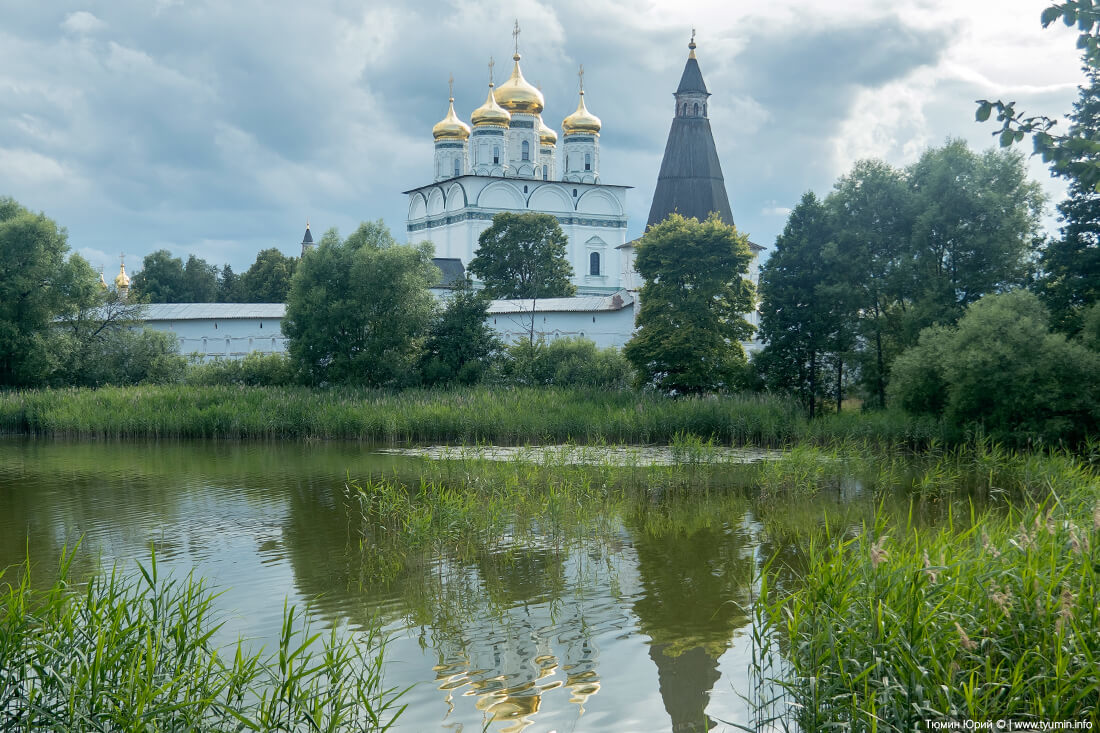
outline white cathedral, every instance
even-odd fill
[[[494,215],[503,212],[537,212],[555,215],[569,241],[567,256],[573,270],[578,295],[606,295],[634,287],[626,238],[627,224],[625,197],[628,186],[602,184],[599,173],[601,120],[586,109],[582,71],[577,109],[561,121],[562,138],[542,120],[546,102],[542,92],[523,78],[517,44],[510,78],[497,87],[491,77],[485,102],[471,113],[469,126],[455,112],[453,90],[446,116],[432,128],[434,142],[434,182],[405,192],[409,196],[408,242],[432,241],[437,257],[458,259],[467,266],[478,248],[478,236],[490,226]]]
[[[566,235],[577,297],[530,300],[494,300],[489,307],[489,324],[505,342],[529,337],[531,330],[543,338],[579,337],[591,339],[599,346],[623,346],[633,335],[640,283],[633,269],[634,242],[627,240],[626,193],[630,186],[603,184],[599,175],[601,120],[586,109],[582,68],[577,109],[561,121],[562,138],[542,120],[546,102],[541,91],[526,81],[521,73],[517,22],[514,64],[509,80],[495,87],[491,73],[486,101],[472,112],[469,126],[455,113],[453,87],[446,116],[434,125],[434,182],[406,191],[409,204],[406,228],[408,243],[432,242],[444,281],[434,290],[441,298],[474,258],[479,236],[500,212],[537,212],[555,215]],[[734,223],[708,115],[708,92],[697,61],[693,34],[685,67],[676,91],[673,118],[646,226],[661,222],[672,212],[702,220],[715,211],[726,224]],[[251,352],[283,352],[287,346],[280,330],[285,304],[156,304],[145,306],[145,324],[175,334],[182,353],[198,353],[208,358],[239,358]],[[748,279],[757,284],[761,247],[754,244]],[[308,225],[301,244],[303,257],[314,244]],[[752,312],[747,319],[756,326],[759,314]],[[759,348],[755,341],[743,344],[749,351]]]

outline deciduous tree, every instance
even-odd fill
[[[293,278],[282,328],[288,339],[289,355],[306,380],[315,384],[346,383],[379,386],[402,386],[416,381],[418,359],[435,303],[428,287],[439,279],[440,271],[431,264],[432,246],[427,243],[415,246],[397,245],[383,222],[364,223],[344,241],[333,228],[324,234],[318,246],[303,259]]]
[[[483,282],[485,291],[493,298],[538,298],[561,297],[572,295],[575,289],[570,280],[574,272],[566,256],[568,241],[556,218],[548,214],[528,213],[517,214],[505,212],[494,216],[492,225],[479,236],[479,247],[467,269]]]
[[[649,229],[637,245],[635,268],[644,281],[640,294],[641,306],[637,321],[638,330],[623,350],[635,369],[640,383],[673,393],[697,393],[737,387],[745,369],[745,357],[741,342],[752,334],[752,326],[743,318],[753,307],[753,285],[745,278],[752,256],[746,236],[713,215],[704,223],[675,214]]]

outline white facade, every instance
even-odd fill
[[[630,287],[629,264],[619,247],[626,243],[625,186],[469,175],[409,190],[408,241],[414,243],[429,241],[434,244],[436,256],[458,258],[467,267],[477,251],[479,235],[492,224],[493,215],[503,212],[533,212],[550,214],[556,217],[568,239],[567,256],[574,272],[573,282],[580,293],[608,294]]]

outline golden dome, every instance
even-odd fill
[[[472,113],[471,120],[476,128],[484,125],[493,126],[507,127],[511,118],[511,114],[497,103],[493,89],[494,85],[490,81],[488,95],[484,104]]]
[[[442,120],[434,125],[432,129],[433,138],[437,141],[444,140],[454,140],[465,141],[470,136],[470,127],[459,119],[455,114],[453,102],[455,101],[451,96],[448,113]]]
[[[581,90],[577,110],[563,120],[562,127],[565,135],[584,133],[598,135],[602,125],[601,120],[586,109],[583,90]]]
[[[100,285],[101,289],[106,290],[108,286],[104,278],[103,272],[101,268],[100,273]]]
[[[129,288],[131,282],[125,271],[124,263],[121,263],[119,272],[114,281],[117,288]]]
[[[545,103],[542,93],[523,78],[519,65],[520,56],[518,51],[513,57],[515,63],[512,73],[509,79],[496,89],[495,94],[496,101],[504,108],[511,113],[517,113],[537,115],[543,111]]]
[[[545,124],[540,115],[538,121],[538,132],[541,145],[548,146],[553,146],[557,143],[558,136],[556,132]]]

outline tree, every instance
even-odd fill
[[[967,307],[985,295],[1004,291],[1025,284],[1038,234],[1039,220],[1044,200],[1039,184],[1027,179],[1022,155],[1008,151],[988,150],[980,154],[972,152],[963,140],[953,140],[938,148],[928,149],[906,172],[906,180],[914,198],[911,240],[912,255],[907,258],[909,282],[905,285],[906,309],[905,347],[914,344],[920,330],[934,323],[955,324]]]
[[[255,261],[240,278],[241,295],[243,302],[260,303],[279,303],[286,302],[290,287],[291,280],[298,262],[298,258],[284,256],[277,248],[269,248],[259,252]]]
[[[193,255],[189,255],[183,270],[183,288],[180,294],[181,302],[208,303],[216,301],[218,281],[218,268]]]
[[[836,383],[842,382],[844,357],[852,342],[851,327],[856,312],[845,295],[850,291],[838,267],[831,221],[826,208],[812,192],[805,194],[788,218],[784,231],[777,240],[775,249],[761,270],[760,289],[762,302],[760,336],[766,345],[756,359],[757,367],[762,370],[768,388],[796,393],[810,416],[814,416],[819,398],[824,399],[826,383],[821,374],[830,359],[840,373]]]
[[[59,368],[61,355],[53,343],[56,319],[67,316],[82,308],[94,305],[99,294],[99,280],[87,262],[77,255],[70,255],[65,230],[43,214],[33,214],[10,198],[0,198],[0,385],[24,386],[42,383]]]
[[[491,299],[486,292],[473,289],[471,281],[466,279],[452,292],[444,307],[433,316],[421,361],[421,371],[424,382],[430,385],[455,383],[469,385],[480,381],[503,346],[487,324],[487,310]]]
[[[905,294],[905,278],[901,266],[907,257],[912,223],[912,201],[903,173],[880,161],[865,160],[857,162],[850,173],[838,180],[825,203],[833,218],[837,250],[837,263],[855,301],[858,320],[853,324],[865,344],[860,371],[871,398],[871,404],[885,406],[888,366],[899,350],[902,310],[899,306]]]
[[[1062,225],[1060,238],[1047,242],[1041,253],[1036,290],[1051,312],[1053,325],[1057,330],[1072,335],[1081,327],[1082,314],[1091,304],[1100,302],[1100,195],[1095,188],[1069,175],[1068,198],[1058,205]],[[1100,140],[1100,70],[1086,68],[1088,84],[1080,88],[1079,97],[1070,116],[1070,134],[1093,140]]]
[[[505,212],[494,216],[492,225],[479,236],[479,247],[468,269],[484,283],[484,289],[493,298],[531,299],[570,296],[576,291],[570,280],[573,272],[566,255],[568,241],[556,218],[549,214],[527,213],[518,214]]]
[[[664,221],[651,227],[637,244],[636,269],[644,281],[640,294],[641,307],[637,321],[638,330],[623,351],[636,370],[638,382],[668,392],[692,394],[735,387],[745,370],[746,362],[741,342],[751,335],[752,327],[743,316],[753,308],[753,285],[745,278],[752,256],[746,236],[713,215],[704,222],[674,214]]]
[[[132,279],[132,291],[134,296],[151,303],[167,303],[188,302],[183,298],[185,291],[183,261],[173,257],[168,250],[161,249],[145,256],[142,269]]]
[[[291,282],[282,330],[288,339],[289,356],[305,379],[314,384],[348,383],[376,386],[400,386],[415,382],[418,358],[435,303],[428,287],[439,280],[440,271],[431,264],[432,246],[427,243],[415,246],[397,245],[383,222],[364,223],[344,241],[334,229],[325,233],[318,246],[303,258]]]
[[[225,264],[221,269],[219,276],[217,294],[217,302],[228,303],[245,302],[240,296],[240,276],[235,273],[229,264]]]

